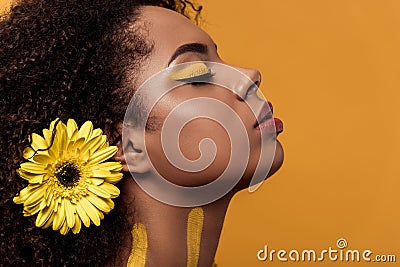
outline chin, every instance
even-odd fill
[[[267,176],[267,178],[271,176],[278,171],[281,167],[283,163],[284,159],[284,152],[281,144],[277,139],[276,141],[276,147],[274,159],[269,172]]]
[[[270,169],[265,179],[264,180],[271,176],[278,171],[281,167],[283,163],[284,159],[284,152],[281,144],[277,139],[276,141],[276,146],[274,158]],[[253,172],[252,174],[245,175],[239,182],[236,186],[234,190],[235,193],[244,189],[247,189],[253,176]]]

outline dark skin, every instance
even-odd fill
[[[232,191],[216,201],[202,207],[204,211],[205,218],[200,251],[199,266],[212,266],[228,204],[235,193],[248,186],[260,153],[260,132],[253,127],[256,119],[247,105],[231,91],[209,84],[202,86],[201,90],[190,85],[179,88],[166,95],[156,106],[152,112],[153,116],[159,118],[158,128],[146,134],[146,147],[150,157],[157,164],[156,169],[165,175],[171,182],[191,186],[207,183],[217,178],[226,166],[229,159],[229,139],[221,126],[209,120],[200,119],[186,125],[182,130],[179,141],[182,152],[187,158],[194,159],[199,158],[199,152],[197,146],[184,145],[208,137],[216,143],[217,149],[217,155],[211,167],[202,172],[190,174],[181,171],[171,166],[163,155],[160,140],[160,136],[162,121],[171,110],[185,100],[201,97],[208,97],[217,99],[229,105],[239,115],[246,126],[250,141],[251,150],[249,163],[241,181]],[[134,202],[134,206],[127,206],[135,209],[135,214],[130,218],[130,222],[140,222],[146,226],[149,245],[147,253],[147,266],[185,266],[187,258],[186,241],[186,226],[188,214],[191,209],[167,205],[146,194],[136,183],[133,179],[126,179],[121,183],[122,197],[127,203]],[[183,16],[165,9],[154,7],[144,7],[142,11],[141,19],[148,22],[148,34],[150,39],[154,41],[154,50],[147,64],[143,66],[139,81],[144,81],[154,74],[170,65],[199,60],[222,62],[217,53],[215,44],[207,34]],[[146,150],[138,134],[132,133],[130,139],[135,149],[129,150],[125,156],[122,149],[114,160],[121,160],[124,166],[124,170],[128,172],[128,166],[124,157],[130,157],[135,159],[129,166],[129,171],[143,175],[142,179],[146,179],[149,170],[149,165],[144,154]],[[171,57],[180,45],[197,42],[207,47],[207,53],[193,52],[184,53],[170,61]],[[267,176],[271,175],[279,169],[283,161],[283,151],[279,142],[275,139],[271,142],[276,142],[276,152],[271,169]],[[260,76],[258,70],[235,67],[249,77],[255,83],[260,84]],[[125,238],[125,243],[121,248],[120,257],[125,264],[129,256],[131,239]]]

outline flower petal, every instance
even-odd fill
[[[40,211],[36,219],[35,225],[38,227],[40,227],[44,226],[47,221],[51,216],[53,212],[53,208],[51,207],[46,207]]]
[[[52,132],[54,128],[56,122],[60,120],[61,119],[57,118],[50,123],[49,131]]]
[[[29,183],[32,184],[42,184],[44,176],[45,175],[38,175],[38,176],[29,180]]]
[[[100,149],[103,149],[109,147],[109,142],[105,142]]]
[[[23,189],[19,192],[19,194],[13,198],[13,202],[16,204],[23,204],[28,196],[29,196],[30,192],[30,188],[28,187],[27,187]]]
[[[55,198],[54,201],[54,211],[57,212],[58,212],[58,207],[59,207],[61,202],[61,198],[59,197],[57,198]]]
[[[20,165],[20,166],[23,171],[35,174],[43,174],[47,172],[44,168],[44,165],[30,162],[25,162]]]
[[[96,207],[100,210],[106,213],[110,212],[111,211],[111,207],[101,198],[100,198],[94,194],[90,192],[89,193],[87,196],[87,199]]]
[[[31,136],[32,140],[32,144],[31,145],[34,150],[43,149],[47,148],[47,143],[43,137],[35,133],[34,132]]]
[[[95,169],[91,171],[93,172],[92,173],[91,177],[96,177],[103,178],[108,176],[112,173],[108,170],[100,169]]]
[[[102,189],[110,194],[112,198],[116,197],[120,194],[120,190],[115,186],[109,183],[106,183],[106,182],[102,184],[98,186],[98,187]]]
[[[52,138],[52,133],[51,131],[47,129],[43,129],[43,135],[46,142],[47,146],[50,146]]]
[[[70,228],[68,226],[66,221],[65,220],[60,230],[60,233],[63,235],[65,235],[69,232]]]
[[[32,206],[28,206],[30,207],[24,206],[23,215],[26,216],[31,216],[35,214],[40,211],[40,205],[36,205]]]
[[[101,162],[112,157],[118,150],[119,149],[115,146],[111,146],[104,149],[98,151],[91,155],[89,159],[89,164],[93,165]]]
[[[111,162],[106,162],[100,163],[96,166],[98,169],[102,169],[112,171],[118,172],[122,170],[122,166],[121,163],[117,162],[109,161]]]
[[[98,136],[102,135],[103,132],[102,131],[100,128],[98,128],[94,130],[93,131],[90,138],[92,139]]]
[[[74,145],[75,149],[80,148],[85,144],[85,138],[82,137],[82,138],[77,139],[74,143]]]
[[[49,209],[53,210],[52,211],[50,216],[42,227],[42,229],[45,229],[51,226],[53,223],[55,215],[55,213],[53,209],[54,208],[50,206]]]
[[[65,221],[65,210],[64,203],[65,202],[61,201],[60,205],[59,205],[57,210],[55,216],[53,224],[53,230],[59,230],[63,225]]]
[[[54,202],[55,204],[53,192],[49,192],[48,196],[46,200],[46,205],[50,207],[53,207],[54,210],[55,207]]]
[[[27,198],[24,203],[25,206],[32,206],[37,204],[44,199],[44,195],[46,191],[47,187],[48,186],[40,186],[31,191],[31,193]]]
[[[89,184],[88,186],[88,190],[93,193],[101,197],[106,198],[110,198],[111,196],[108,192],[108,191],[101,188],[99,187],[102,185],[98,186],[97,186]]]
[[[53,161],[56,161],[59,157],[59,152],[55,146],[52,146],[48,151],[48,153],[50,157]]]
[[[59,151],[63,151],[66,150],[68,143],[68,136],[66,126],[64,123],[60,122],[57,126],[57,133],[58,137]]]
[[[38,177],[42,177],[45,175],[43,174],[34,174],[27,172],[22,171],[21,169],[17,169],[16,171],[17,173],[20,177],[29,181],[30,179],[34,179]]]
[[[44,197],[43,199],[40,203],[39,207],[41,207],[39,209],[41,210],[47,207],[46,203],[46,199]]]
[[[44,165],[52,163],[52,161],[53,161],[49,155],[43,154],[38,154],[34,156],[33,159],[36,162]]]
[[[65,125],[60,121],[57,125],[56,128],[56,133],[55,131],[54,139],[52,147],[54,154],[59,154],[62,150],[63,152],[63,138],[65,127]],[[62,126],[64,125],[64,127]]]
[[[103,199],[103,201],[107,203],[108,207],[109,206],[111,210],[114,209],[115,204],[114,204],[113,200],[109,199]]]
[[[81,221],[78,215],[79,214],[75,214],[75,224],[73,228],[72,227],[72,232],[75,234],[79,233],[81,228]]]
[[[21,204],[25,202],[28,197],[29,197],[32,192],[33,191],[41,185],[37,184],[29,184],[26,188],[22,189],[16,197],[14,197],[13,202],[17,204]]]
[[[113,173],[104,178],[104,181],[108,183],[113,184],[118,183],[123,177],[123,173]]]
[[[85,153],[89,150],[94,151],[98,150],[99,147],[106,141],[106,137],[104,136],[98,136],[92,139],[84,145],[81,148],[81,153]]]
[[[84,196],[80,201],[80,203],[87,214],[90,218],[93,223],[97,226],[101,225],[100,224],[100,218],[97,210]]]
[[[70,228],[74,227],[75,223],[75,207],[65,198],[63,199],[65,207],[66,219],[69,228]]]
[[[90,219],[89,217],[80,203],[79,201],[75,206],[77,213],[85,226],[88,227],[90,226]]]
[[[74,134],[75,131],[78,131],[78,127],[74,119],[69,119],[67,122],[67,129],[68,137],[71,139]]]
[[[103,220],[104,218],[104,213],[99,210],[97,210],[100,220]]]
[[[89,150],[84,153],[80,153],[79,151],[80,155],[80,159],[84,161],[85,162],[87,162],[89,160],[90,156],[90,150]]]
[[[85,139],[85,140],[89,140],[93,130],[93,125],[91,121],[86,121],[81,127],[78,133],[78,139],[82,137],[86,138]]]
[[[100,184],[104,183],[104,179],[98,178],[92,178],[90,179],[92,183],[96,186],[100,185]]]
[[[36,154],[35,150],[34,150],[30,147],[26,147],[23,152],[23,157],[28,160],[30,159]]]

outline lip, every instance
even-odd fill
[[[283,130],[283,122],[278,118],[274,118],[273,115],[273,108],[272,103],[268,101],[269,102],[265,102],[257,118],[257,120],[254,126],[255,129],[268,133],[274,133],[278,134],[282,132]]]

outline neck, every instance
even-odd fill
[[[146,263],[146,267],[159,266],[167,266],[210,267],[213,263],[227,208],[232,195],[227,195],[219,200],[207,205],[199,207],[186,208],[171,206],[158,201],[154,199],[142,190],[133,179],[124,179],[123,184],[120,188],[124,188],[120,195],[125,199],[132,199],[126,201],[129,209],[133,209],[134,216],[130,216],[129,220],[132,225],[140,223],[146,231],[147,247],[145,250]],[[119,252],[120,261],[125,265],[132,260],[133,255],[131,255],[133,239],[131,233],[125,233],[122,245]]]

